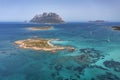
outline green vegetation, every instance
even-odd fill
[[[24,43],[26,47],[32,47],[45,48],[43,47],[47,48],[51,48],[52,47],[48,44],[48,40],[42,39],[35,39],[29,40],[29,39],[22,42]]]

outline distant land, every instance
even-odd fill
[[[103,20],[98,20],[92,21],[93,20],[87,22],[107,22]]]
[[[50,12],[51,13],[44,12],[43,14],[35,15],[30,21],[30,22],[35,23],[46,23],[50,24],[63,23],[65,22],[58,14]]]

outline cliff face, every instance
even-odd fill
[[[34,18],[30,20],[30,22],[37,23],[64,23],[64,21],[58,14],[54,13],[42,13],[44,14],[37,15],[33,17]]]

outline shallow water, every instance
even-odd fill
[[[19,23],[0,23],[0,80],[120,80],[120,63],[120,32],[118,31],[114,31],[110,28],[115,25],[120,25],[120,23],[71,23],[61,24],[49,25],[39,24]],[[59,51],[55,53],[41,51],[27,50],[18,48],[14,43],[14,41],[19,40],[30,38],[34,37],[35,36],[42,38],[49,38],[51,39],[58,38],[61,40],[59,41],[54,41],[51,43],[58,45],[71,46],[75,47],[75,51],[74,52],[66,51],[68,50]],[[36,27],[43,26],[54,26],[55,30],[41,31],[34,31],[28,30],[25,28],[32,27],[34,26]],[[106,61],[112,61],[107,65],[104,64],[105,60]],[[112,64],[113,66],[106,67]],[[104,79],[102,78],[100,77],[104,77]],[[116,70],[117,67],[117,72]]]

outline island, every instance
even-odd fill
[[[64,46],[66,47],[61,46],[57,46],[52,44],[51,41],[56,39],[49,39],[35,38],[37,39],[32,39],[20,40],[13,42],[21,48],[27,49],[38,50],[46,51],[55,52],[59,50],[65,50],[65,49],[70,51],[74,51],[74,48],[70,46]]]
[[[52,26],[44,26],[42,27],[30,27],[26,29],[31,30],[36,30],[34,31],[39,30],[51,30],[55,28]]]
[[[107,22],[103,20],[98,20],[92,21],[93,20],[87,22],[96,22],[96,23]]]
[[[50,12],[51,13],[48,13],[44,12],[43,14],[35,15],[30,21],[30,22],[35,23],[39,23],[52,24],[64,23],[64,21],[58,14]]]
[[[120,31],[120,26],[112,26],[113,31],[114,30],[116,30]]]

